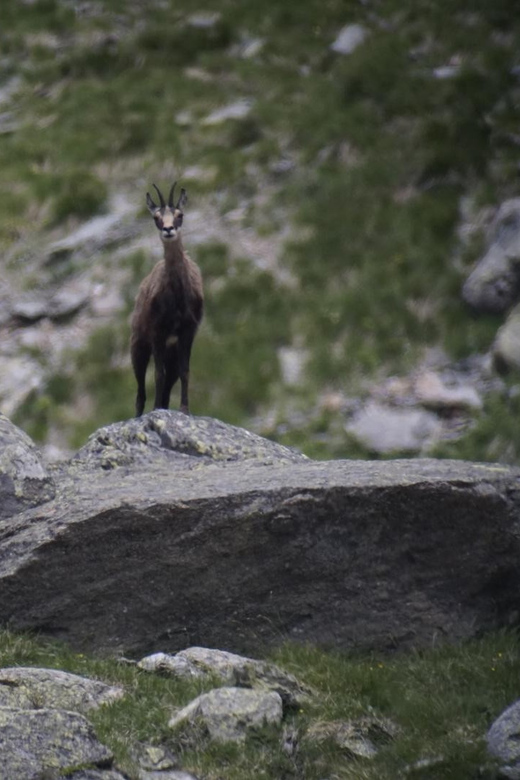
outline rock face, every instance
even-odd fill
[[[520,589],[518,522],[520,471],[498,465],[429,460],[313,462],[292,451],[222,423],[161,411],[98,431],[74,459],[52,470],[56,498],[23,510],[0,523],[0,622],[14,629],[32,629],[68,641],[73,647],[133,654],[155,651],[159,647],[170,652],[195,644],[257,654],[260,646],[276,645],[287,638],[346,648],[394,648],[469,637],[488,628],[515,623]]]

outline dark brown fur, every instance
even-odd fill
[[[143,413],[146,399],[145,384],[146,369],[152,354],[155,366],[155,397],[154,408],[168,408],[172,388],[179,377],[181,381],[181,411],[189,414],[189,367],[192,344],[203,315],[203,285],[199,268],[183,249],[181,237],[179,232],[175,239],[163,240],[164,250],[164,259],[158,262],[141,284],[137,297],[131,323],[131,353],[132,363],[138,386],[136,400],[136,417]],[[180,215],[182,224],[182,211],[170,209],[170,203],[159,210],[150,198],[149,208],[154,215],[158,229],[164,231],[162,216],[165,224],[172,221],[172,216]]]

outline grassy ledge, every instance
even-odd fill
[[[313,688],[317,694],[305,707],[286,716],[282,730],[264,729],[247,740],[245,747],[217,745],[181,753],[182,766],[207,780],[263,778],[317,780],[324,777],[358,780],[396,780],[405,776],[443,780],[497,779],[497,767],[485,750],[485,733],[495,718],[520,695],[520,652],[517,634],[503,632],[454,647],[443,646],[425,651],[387,656],[359,656],[286,644],[269,658]],[[99,738],[113,750],[118,765],[134,780],[138,771],[131,757],[131,748],[138,741],[164,745],[179,752],[166,724],[174,711],[208,688],[208,684],[179,681],[144,672],[115,660],[94,658],[57,644],[38,641],[25,636],[3,632],[0,636],[0,666],[23,665],[56,668],[124,686],[126,697],[90,715]],[[382,746],[374,759],[353,758],[330,741],[317,745],[306,736],[314,723],[360,718],[363,714],[388,718],[396,727],[396,737]],[[289,733],[297,746],[292,753],[282,747]]]

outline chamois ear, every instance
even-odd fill
[[[155,215],[158,209],[158,207],[154,202],[151,197],[149,193],[147,191],[146,196],[146,203],[148,208],[152,215]]]
[[[183,187],[181,190],[179,199],[177,203],[176,208],[182,211],[188,199],[187,196],[186,191]]]

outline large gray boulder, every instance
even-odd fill
[[[429,645],[442,640],[456,640],[517,621],[520,592],[520,542],[518,534],[520,471],[499,465],[427,460],[313,462],[290,450],[221,423],[163,411],[98,431],[75,459],[53,470],[56,498],[0,522],[0,623],[15,629],[32,629],[70,642],[74,647],[137,655],[161,649],[170,653],[195,644],[252,654],[288,639],[344,648],[386,648]]]

